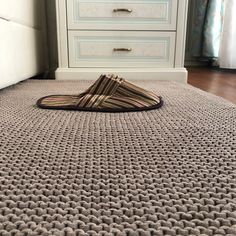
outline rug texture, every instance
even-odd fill
[[[161,95],[165,103],[161,109],[142,112],[120,113],[98,113],[39,109],[34,104],[38,98],[52,94],[77,94],[85,90],[92,83],[88,81],[27,81],[0,91],[0,236],[12,235],[69,236],[101,235],[106,236],[162,236],[221,235],[236,236],[236,106],[222,99],[186,85],[169,82],[141,81],[135,83]]]

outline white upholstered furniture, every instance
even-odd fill
[[[18,82],[33,76],[45,70],[45,59],[44,50],[45,46],[44,42],[45,38],[44,24],[44,20],[43,16],[44,12],[44,6],[43,1],[35,0],[0,0],[0,89]]]
[[[129,79],[149,79],[172,80],[186,82],[187,78],[187,70],[183,67],[184,59],[185,39],[187,8],[187,0],[57,0],[58,39],[59,49],[59,67],[56,73],[56,79],[94,79],[101,73],[114,73]]]

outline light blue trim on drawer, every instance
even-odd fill
[[[66,0],[69,1],[73,1],[73,10],[74,8],[73,16],[73,20],[74,24],[86,23],[105,24],[118,24],[122,23],[131,24],[148,24],[146,23],[153,24],[170,24],[172,20],[171,18],[172,6],[172,0],[137,0],[133,1],[129,0]],[[119,3],[140,4],[163,4],[163,3],[167,5],[167,17],[165,18],[148,18],[126,17],[80,17],[79,12],[78,10],[80,6],[78,5],[81,3]]]
[[[170,51],[170,38],[168,37],[153,37],[149,39],[146,37],[132,38],[134,37],[116,37],[102,36],[92,37],[86,36],[75,36],[73,39],[73,45],[70,45],[71,47],[73,46],[73,50],[75,50],[75,58],[74,58],[77,63],[84,60],[89,61],[87,60],[94,61],[104,61],[108,60],[113,61],[130,61],[134,62],[138,61],[149,62],[147,61],[167,62],[169,61]],[[110,56],[84,56],[80,54],[81,48],[80,42],[89,42],[91,43],[96,42],[113,42],[118,44],[119,46],[123,44],[126,48],[127,47],[127,43],[131,43],[129,44],[136,43],[143,44],[154,43],[158,44],[159,43],[165,43],[165,55],[164,57],[156,56],[131,56],[127,54],[122,56],[118,55]]]

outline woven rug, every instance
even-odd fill
[[[67,111],[43,110],[34,106],[37,99],[50,94],[76,94],[85,90],[92,83],[88,81],[36,81],[22,83],[0,91],[0,236],[14,235],[16,236],[27,235],[83,236],[87,235],[120,236],[177,235],[181,236],[198,235],[221,235],[236,236],[236,106],[222,99],[186,85],[169,82],[141,81],[135,83],[162,95],[165,103],[161,109],[143,112],[123,113],[98,113]]]

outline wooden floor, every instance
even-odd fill
[[[188,83],[194,86],[203,90],[214,94],[218,96],[220,96],[236,104],[236,73],[230,72],[224,72],[216,70],[209,68],[198,68],[194,67],[196,68],[188,68],[189,75],[188,79]]]

